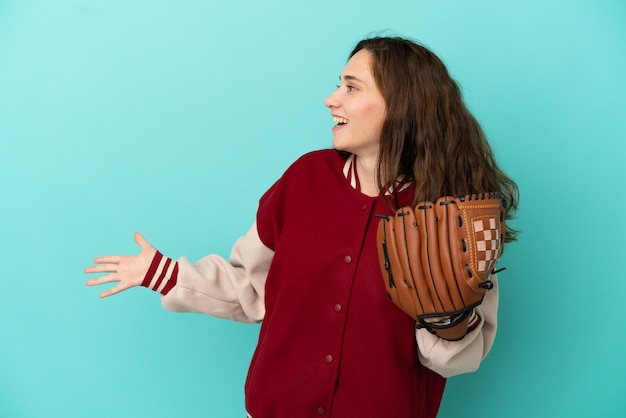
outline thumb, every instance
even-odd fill
[[[135,232],[134,237],[135,242],[140,246],[142,250],[151,248],[153,247],[139,232]]]

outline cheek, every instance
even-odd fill
[[[372,117],[376,117],[378,119],[383,119],[385,115],[386,111],[386,106],[385,102],[383,98],[378,96],[376,97],[371,97],[367,102],[366,106],[363,106],[366,110]]]
[[[385,109],[379,105],[377,106],[372,106],[368,113],[368,118],[373,128],[378,130],[382,130],[382,126],[384,122],[386,114]]]

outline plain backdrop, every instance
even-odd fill
[[[522,199],[516,226],[524,231],[502,259],[500,325],[495,345],[478,372],[449,379],[440,414],[442,418],[626,417],[626,286],[623,273],[625,222],[626,3],[620,0],[479,0],[295,1],[1,0],[0,13],[0,416],[14,418],[49,417],[244,417],[243,383],[260,328],[199,315],[170,313],[161,308],[158,295],[140,288],[100,301],[100,289],[86,287],[83,270],[96,255],[136,253],[132,235],[138,229],[167,256],[197,259],[212,252],[228,257],[232,243],[248,229],[254,219],[258,198],[301,153],[330,146],[332,120],[322,102],[331,92],[355,42],[373,33],[398,34],[423,42],[441,56],[488,135],[502,167],[519,183]]]

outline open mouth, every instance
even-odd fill
[[[334,116],[333,119],[337,126],[341,126],[347,124],[348,122],[348,120],[347,119],[342,117]]]

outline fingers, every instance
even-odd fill
[[[103,264],[103,263],[118,264],[120,261],[122,257],[117,255],[112,255],[110,256],[106,256],[98,257],[94,259],[94,263]]]
[[[153,246],[137,231],[134,235],[134,240],[141,248],[141,254],[130,256],[125,256],[113,255],[98,257],[93,260],[95,264],[84,269],[84,273],[88,274],[95,273],[110,273],[103,276],[91,279],[86,282],[87,286],[95,286],[107,283],[118,282],[115,286],[102,292],[99,297],[103,298],[114,295],[135,286],[140,285],[146,270],[148,269],[150,261],[155,250]]]
[[[124,284],[119,283],[118,285],[114,286],[114,287],[104,291],[100,294],[100,298],[105,298],[116,294],[128,289],[128,287],[123,285]]]
[[[100,294],[100,298],[105,298],[116,294],[128,289],[128,288],[133,287],[118,281],[117,275],[112,274],[92,279],[91,279],[86,282],[87,286],[95,286],[107,283],[113,282],[120,282],[118,284],[113,287],[104,291]]]
[[[119,278],[114,274],[110,274],[108,275],[107,275],[96,278],[91,279],[86,282],[87,286],[94,286],[112,282],[119,282]]]
[[[116,273],[118,270],[119,264],[114,264],[107,263],[103,264],[99,264],[94,266],[90,266],[85,269],[84,273],[88,274],[93,273]]]

